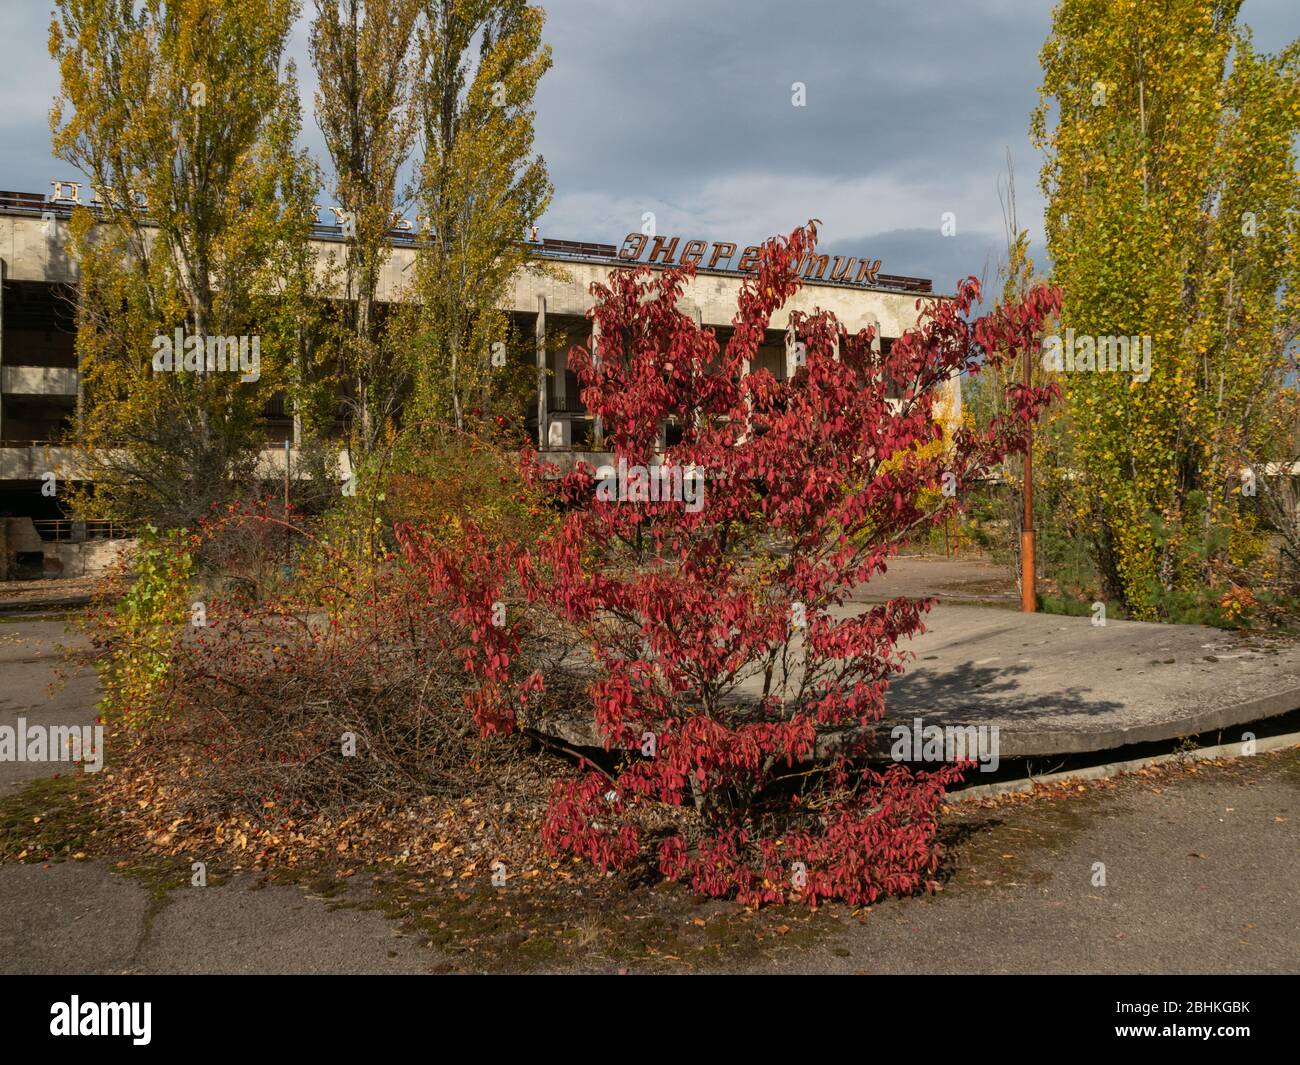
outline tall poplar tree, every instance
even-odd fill
[[[1260,542],[1240,493],[1272,455],[1263,452],[1270,405],[1284,386],[1288,347],[1296,337],[1300,305],[1295,138],[1300,131],[1300,42],[1273,57],[1255,53],[1249,31],[1236,23],[1240,0],[1061,0],[1041,56],[1044,77],[1032,131],[1047,155],[1041,182],[1048,199],[1046,227],[1055,280],[1065,290],[1060,329],[1065,336],[1150,338],[1151,376],[1083,369],[1061,374],[1078,449],[1069,458],[1077,506],[1109,594],[1143,619],[1171,616],[1171,604],[1199,593],[1212,578],[1215,563],[1247,560]]]
[[[415,31],[423,0],[318,0],[309,41],[318,79],[316,114],[335,173],[335,197],[343,213],[346,256],[342,271],[343,327],[339,342],[339,364],[348,381],[354,416],[350,443],[364,456],[374,448],[386,422],[396,414],[403,390],[402,359],[394,357],[391,332],[382,329],[375,307],[381,270],[390,256],[390,230],[405,204],[398,195],[401,172],[411,153],[415,130],[413,103]]]
[[[60,93],[50,114],[54,153],[87,176],[101,203],[74,211],[70,252],[79,262],[78,346],[83,387],[75,438],[94,477],[96,511],[173,526],[186,525],[216,501],[246,489],[256,477],[263,434],[257,423],[268,399],[283,387],[296,344],[302,272],[310,270],[308,210],[317,186],[313,166],[296,145],[299,129],[298,92],[284,49],[298,9],[293,0],[56,0],[48,44],[61,76]],[[255,374],[208,369],[156,369],[158,344],[177,335],[206,338],[257,337],[260,363]]]
[[[501,307],[509,301],[514,277],[530,260],[524,241],[549,202],[552,190],[543,158],[534,153],[534,98],[539,80],[551,65],[550,49],[541,42],[544,12],[519,0],[426,0],[420,43],[421,82],[416,93],[424,154],[418,173],[419,202],[428,231],[417,258],[415,287],[419,318],[414,387],[417,415],[464,428],[475,407],[486,412],[506,375],[494,376],[494,344],[506,345],[508,320]]]

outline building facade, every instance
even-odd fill
[[[0,514],[59,518],[56,505],[41,497],[41,478],[53,468],[60,478],[78,478],[74,453],[57,445],[75,410],[79,384],[74,313],[78,266],[67,254],[67,227],[74,206],[94,206],[85,184],[54,181],[50,194],[0,192],[0,505]],[[701,324],[715,329],[723,345],[730,335],[738,292],[757,250],[720,242],[629,234],[620,245],[534,238],[530,243],[537,261],[559,269],[522,271],[515,279],[508,312],[518,334],[535,337],[538,378],[536,407],[529,406],[528,427],[550,459],[566,466],[581,457],[598,458],[596,430],[580,399],[576,378],[566,363],[568,346],[590,339],[591,283],[607,279],[610,270],[643,264],[661,268],[689,261],[697,264],[698,275],[685,288],[684,307]],[[881,273],[879,261],[820,256],[805,264],[806,285],[777,315],[757,361],[779,378],[786,377],[790,311],[831,310],[852,332],[873,325],[883,346],[916,323],[918,298],[932,294],[929,280]],[[391,253],[380,278],[379,301],[399,301],[414,262],[416,235],[408,222],[393,229]],[[286,439],[291,462],[296,433],[291,412],[275,402],[265,412],[268,466],[284,462]],[[337,209],[334,220],[317,223],[313,236],[323,270],[332,261],[341,262],[344,245]],[[960,406],[956,380],[944,407]]]

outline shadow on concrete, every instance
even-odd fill
[[[929,724],[975,724],[983,721],[998,724],[1041,718],[1044,714],[1097,716],[1111,714],[1125,709],[1122,702],[1090,696],[1090,689],[1078,685],[1045,693],[1031,693],[1024,690],[1016,678],[1033,674],[1032,666],[1019,664],[1000,667],[967,663],[954,666],[946,664],[942,672],[927,669],[923,661],[912,663],[907,672],[893,680],[886,695],[886,720],[921,715]]]

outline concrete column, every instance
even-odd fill
[[[0,441],[4,440],[3,429],[3,326],[4,319],[3,284],[7,274],[7,261],[0,257]],[[3,557],[0,555],[0,568],[3,568]],[[0,518],[0,524],[4,523]]]
[[[751,360],[744,359],[740,368],[740,383],[745,409],[743,429],[737,439],[737,443],[745,443],[750,435],[752,419],[752,404],[748,394],[744,392],[744,385],[745,379],[752,371]]]
[[[861,320],[860,329],[870,326],[874,328],[874,333],[870,348],[878,356],[882,354],[881,336],[881,325],[878,317],[874,314],[867,314]]]
[[[600,362],[599,346],[600,334],[600,328],[599,321],[593,318],[590,340],[590,349],[594,366],[599,370]],[[593,432],[594,438],[593,446],[598,450],[603,446],[604,428],[602,419],[598,417],[594,421],[594,428]]]
[[[700,306],[696,303],[689,303],[687,310],[697,329],[702,329],[702,314]],[[695,428],[698,430],[701,424],[702,418],[697,410],[694,420]]]
[[[567,348],[563,347],[557,349],[556,357],[555,378],[556,383],[554,389],[557,396],[557,401],[562,408],[567,405]]]
[[[547,411],[546,406],[546,296],[537,295],[537,313],[535,330],[538,397],[538,451],[545,450],[548,440]]]

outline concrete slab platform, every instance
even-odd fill
[[[903,645],[916,655],[907,672],[893,682],[887,697],[886,725],[920,716],[926,723],[999,726],[1002,758],[1099,751],[1233,727],[1300,708],[1300,644],[1250,637],[1209,627],[1109,620],[1104,626],[1093,626],[1091,618],[1022,613],[994,608],[941,604],[928,615],[926,633]]]
[[[1133,744],[1168,740],[1230,728],[1300,708],[1300,642],[1243,635],[1203,626],[1159,624],[1111,620],[1099,627],[1088,617],[1021,613],[1007,608],[940,603],[926,617],[926,633],[900,645],[915,656],[904,673],[893,680],[886,698],[887,714],[875,730],[877,755],[889,757],[891,727],[920,718],[924,725],[997,727],[999,758],[1045,757],[1113,750]],[[577,745],[598,747],[604,744],[584,706],[571,716],[553,716],[530,723],[536,730]],[[763,687],[757,674],[738,686],[732,697],[741,702],[757,699]],[[829,754],[849,730],[838,730],[819,737],[817,755]],[[854,602],[836,612],[845,616],[868,608]]]

